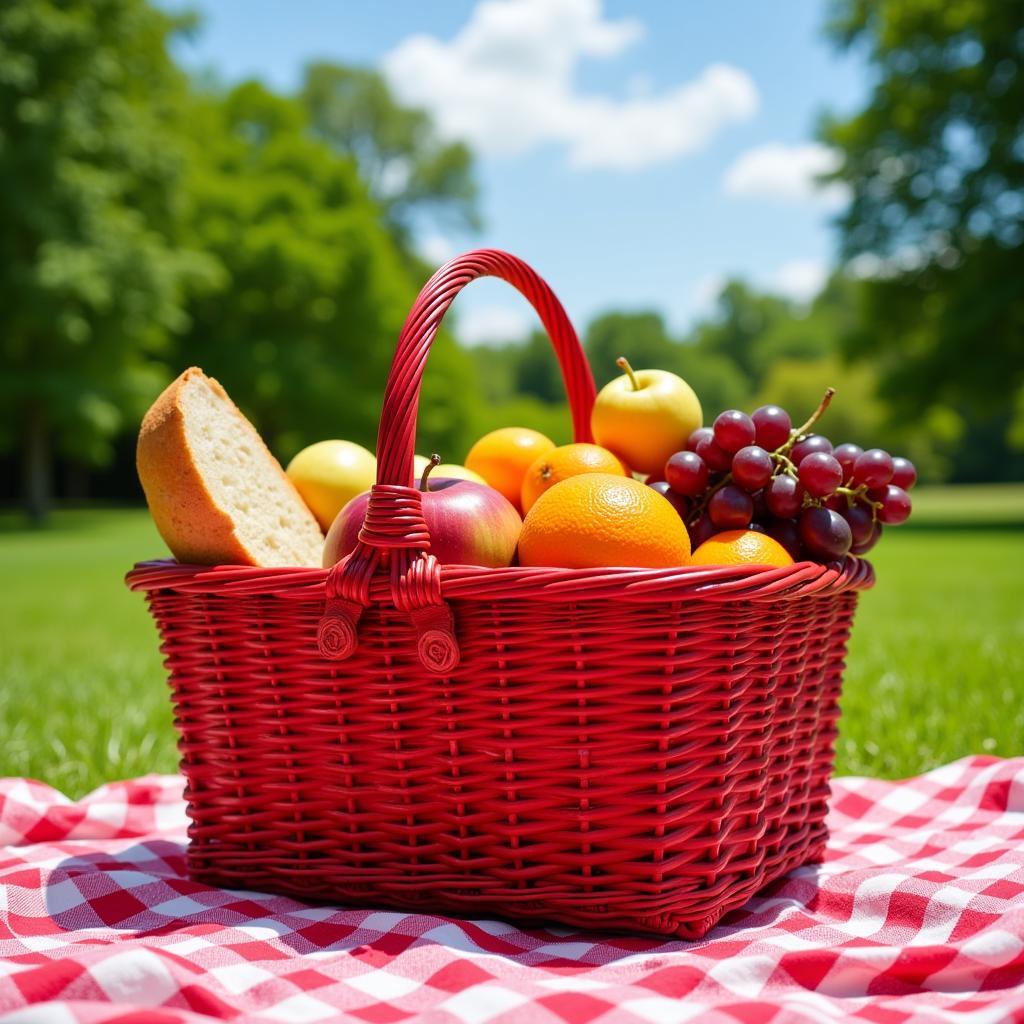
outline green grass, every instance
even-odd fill
[[[0,516],[0,727],[0,774],[33,776],[78,795],[106,780],[175,769],[177,759],[166,688],[155,633],[141,596],[127,591],[121,577],[134,560],[166,553],[144,510],[58,513],[51,528],[36,532],[21,528],[15,515]],[[862,599],[849,653],[837,771],[894,777],[910,775],[969,753],[1024,754],[1024,531],[1005,527],[985,530],[963,528],[985,514],[970,497],[945,489],[920,493],[919,507],[937,509],[926,529],[890,530],[873,555],[879,585]]]
[[[940,528],[1010,527],[1024,529],[1024,484],[997,484],[949,486],[935,486],[914,490],[914,514],[907,524],[909,529]]]

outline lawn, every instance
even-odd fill
[[[997,490],[998,516],[985,501],[989,490],[919,492],[922,527],[891,530],[873,554],[879,585],[863,596],[849,653],[837,772],[897,777],[910,775],[969,753],[1024,754],[1024,487]],[[166,552],[143,510],[59,512],[50,528],[35,532],[22,529],[13,515],[0,520],[0,723],[5,741],[0,751],[0,774],[34,776],[77,796],[105,780],[176,768],[170,710],[154,631],[141,596],[127,592],[121,577],[134,560]]]

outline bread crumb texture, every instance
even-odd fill
[[[323,537],[317,522],[250,422],[239,411],[219,383],[193,367],[174,381],[155,403],[143,422],[138,449],[139,474],[157,527],[177,559],[205,564],[240,563],[264,566],[320,566]]]

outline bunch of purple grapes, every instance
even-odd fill
[[[912,510],[908,493],[918,478],[912,462],[877,448],[865,450],[851,443],[834,446],[824,435],[809,432],[835,393],[829,388],[820,406],[806,423],[794,430],[788,412],[776,405],[764,405],[749,415],[733,408],[718,415],[712,427],[701,427],[691,434],[685,450],[672,454],[665,467],[663,479],[647,481],[673,503],[688,526],[694,549],[715,533],[728,530],[750,529],[771,535],[796,560],[831,562],[850,553],[861,556],[876,545],[884,527],[904,523]]]

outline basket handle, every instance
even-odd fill
[[[416,424],[421,384],[427,356],[445,313],[460,290],[478,277],[493,276],[505,280],[523,294],[538,313],[552,343],[562,371],[572,417],[574,438],[578,442],[591,442],[590,416],[596,392],[590,368],[576,334],[562,306],[546,282],[523,261],[501,250],[481,249],[457,257],[440,267],[423,287],[402,328],[385,389],[377,444],[378,470],[356,549],[330,571],[327,581],[327,604],[317,638],[322,655],[337,659],[349,656],[357,647],[357,621],[369,601],[369,582],[381,563],[382,552],[389,551],[392,598],[397,608],[408,613],[417,630],[419,658],[430,671],[445,675],[458,664],[459,654],[451,612],[441,594],[440,567],[430,550],[429,532],[422,516],[420,492],[412,485]]]

